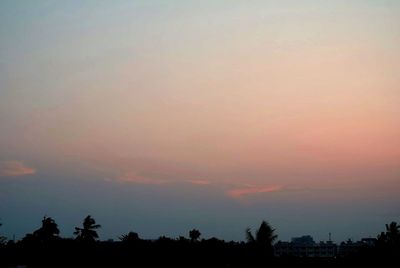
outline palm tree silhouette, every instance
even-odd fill
[[[386,238],[390,244],[395,245],[399,244],[400,240],[400,225],[399,225],[394,221],[389,224],[386,224]]]
[[[95,242],[98,237],[98,235],[96,231],[96,229],[98,229],[102,226],[98,224],[97,225],[94,219],[89,215],[84,219],[83,224],[83,228],[75,227],[75,231],[74,233],[77,237],[75,238],[79,241],[88,242]]]
[[[275,235],[275,229],[272,228],[268,222],[264,221],[262,221],[261,225],[255,233],[255,237],[252,233],[250,228],[246,228],[246,238],[248,242],[249,243],[253,245],[259,250],[266,253],[267,255],[272,256],[273,254],[273,242],[277,239],[277,235]]]

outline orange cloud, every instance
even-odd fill
[[[33,168],[25,166],[22,162],[18,161],[2,161],[4,162],[0,162],[0,177],[13,177],[31,175],[36,173],[36,170]]]
[[[281,185],[274,185],[276,186],[259,187],[253,186],[249,187],[232,189],[227,192],[228,196],[233,197],[231,198],[239,199],[245,196],[253,194],[264,193],[268,193],[275,192],[279,191],[283,189],[283,186]]]

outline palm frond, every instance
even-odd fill
[[[255,239],[252,233],[251,234],[251,230],[250,228],[246,228],[246,238],[247,242],[251,243],[255,242]]]

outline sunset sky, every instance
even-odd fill
[[[101,225],[100,238],[115,238],[124,233],[135,230],[142,238],[188,235],[188,229],[198,228],[205,238],[215,236],[225,239],[244,240],[246,227],[256,228],[262,220],[267,220],[275,227],[280,239],[287,240],[294,236],[310,234],[317,240],[327,240],[329,231],[336,242],[349,238],[357,239],[377,235],[387,222],[400,220],[400,0],[222,0],[50,1],[1,0],[0,5],[0,210],[1,234],[19,238],[39,227],[43,215],[52,216],[60,226],[62,236],[72,237],[73,227],[78,226],[86,215],[91,214]]]

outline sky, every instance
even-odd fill
[[[0,210],[1,234],[19,239],[39,227],[43,216],[52,216],[60,226],[62,236],[71,237],[75,226],[79,226],[86,215],[90,214],[101,224],[100,237],[117,239],[121,234],[134,231],[144,238],[188,236],[189,229],[198,228],[204,238],[217,237],[228,240],[244,240],[246,227],[257,228],[263,219],[269,221],[283,241],[299,235],[313,235],[316,241],[327,240],[330,231],[334,241],[374,236],[383,231],[385,222],[400,221],[400,55],[400,2],[396,0],[245,0],[241,1],[213,0],[51,1],[0,0]]]

